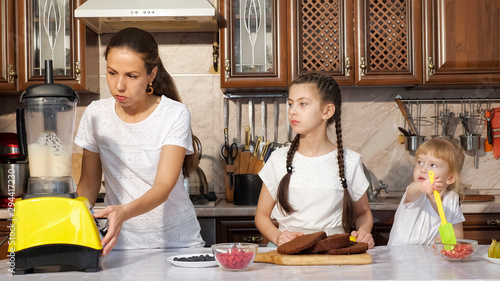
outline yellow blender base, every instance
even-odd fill
[[[33,272],[34,268],[41,266],[66,266],[88,272],[94,272],[98,270],[101,261],[100,254],[102,249],[99,231],[90,210],[90,206],[87,199],[82,197],[73,198],[55,197],[36,197],[29,199],[16,200],[13,221],[15,228],[12,229],[11,238],[15,242],[9,246],[10,256],[14,255],[15,261],[11,265],[12,274],[23,274]]]

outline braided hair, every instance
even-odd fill
[[[142,56],[146,68],[147,74],[151,74],[153,69],[156,67],[158,68],[156,75],[152,83],[153,94],[157,96],[161,96],[163,95],[175,101],[182,102],[173,79],[166,70],[159,55],[158,45],[151,33],[138,28],[130,27],[121,30],[111,38],[105,50],[104,55],[106,61],[108,53],[114,48],[123,48],[131,50]],[[190,155],[185,156],[182,169],[184,177],[187,177],[191,172],[195,170],[199,162],[199,153],[193,137],[193,141],[194,153]]]
[[[312,84],[316,86],[317,92],[320,96],[321,100],[324,104],[331,103],[335,106],[335,111],[333,116],[327,120],[328,124],[335,123],[335,127],[337,139],[337,159],[339,170],[340,181],[344,191],[343,201],[342,224],[346,233],[349,233],[354,223],[354,202],[348,190],[347,182],[345,176],[344,151],[342,139],[341,118],[341,96],[340,89],[336,81],[331,77],[316,73],[308,73],[300,76],[292,82],[292,86],[300,84]],[[288,215],[296,211],[288,200],[290,178],[293,172],[292,164],[294,155],[299,146],[300,140],[300,136],[298,133],[293,140],[287,154],[286,164],[287,172],[278,185],[277,198],[278,208],[283,212]]]

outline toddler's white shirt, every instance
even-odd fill
[[[439,234],[439,228],[441,221],[438,212],[433,208],[429,199],[424,193],[416,201],[405,203],[406,192],[402,198],[395,215],[394,222],[390,234],[388,245],[431,245]],[[452,224],[456,224],[465,221],[463,214],[459,205],[459,197],[457,193],[453,191],[447,191],[443,196],[442,202],[445,215],[447,221]]]

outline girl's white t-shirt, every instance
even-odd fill
[[[289,190],[289,201],[296,211],[289,215],[283,214],[276,204],[272,212],[272,217],[278,221],[280,230],[298,231],[308,233],[324,231],[329,235],[345,232],[342,226],[342,218],[343,188],[340,181],[337,159],[337,150],[317,157],[306,157],[296,152],[292,161],[293,171],[290,179]],[[348,149],[344,149],[345,174],[349,192],[356,203],[366,191],[369,185],[363,169],[360,154]],[[280,181],[286,173],[286,162],[288,146],[274,151],[260,172],[259,175],[268,189],[273,199],[277,201],[277,189]]]
[[[431,245],[439,235],[439,227],[441,223],[440,217],[437,211],[433,208],[429,199],[424,193],[416,201],[405,203],[406,192],[402,198],[395,215],[394,222],[390,234],[388,245]],[[454,224],[466,221],[459,205],[459,195],[453,191],[447,191],[443,196],[442,202],[445,215],[447,222]]]
[[[172,145],[184,147],[187,155],[193,153],[192,137],[190,126],[190,114],[185,105],[162,96],[159,105],[151,115],[141,122],[135,123],[126,123],[116,115],[114,98],[93,101],[86,109],[82,117],[76,138],[75,143],[83,148],[100,155],[106,190],[105,205],[119,205],[128,203],[140,197],[152,187],[157,173],[169,173],[169,171],[157,171],[162,147],[166,145]],[[200,235],[200,228],[194,208],[183,185],[183,176],[180,172],[177,181],[166,202],[146,213],[130,219],[124,222],[115,249],[159,248],[176,247],[195,247],[205,245]]]

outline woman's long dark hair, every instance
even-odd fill
[[[341,96],[340,89],[337,83],[333,78],[317,73],[309,73],[300,76],[294,80],[291,86],[301,84],[311,84],[317,87],[317,92],[320,96],[323,104],[332,103],[335,107],[335,114],[327,121],[329,125],[335,121],[335,125],[337,140],[337,159],[339,170],[339,176],[344,192],[343,201],[342,224],[346,233],[350,233],[351,228],[354,223],[354,202],[347,188],[347,183],[345,177],[344,152],[342,139],[341,118]],[[290,178],[293,172],[292,164],[294,155],[299,146],[300,136],[298,133],[291,144],[287,154],[286,164],[287,172],[280,182],[278,187],[277,198],[277,204],[282,211],[288,215],[296,211],[288,200]]]
[[[159,96],[163,95],[175,101],[182,102],[173,79],[166,70],[159,55],[158,45],[155,39],[149,32],[136,28],[125,28],[113,36],[108,44],[104,53],[104,56],[107,61],[107,56],[110,50],[114,48],[124,48],[129,49],[141,55],[144,61],[147,72],[147,74],[151,74],[152,70],[156,67],[158,68],[155,78],[152,83],[152,85],[154,92],[153,94]],[[196,168],[199,162],[198,159],[198,151],[193,139],[194,154],[186,155],[184,161],[182,170],[185,177]]]

